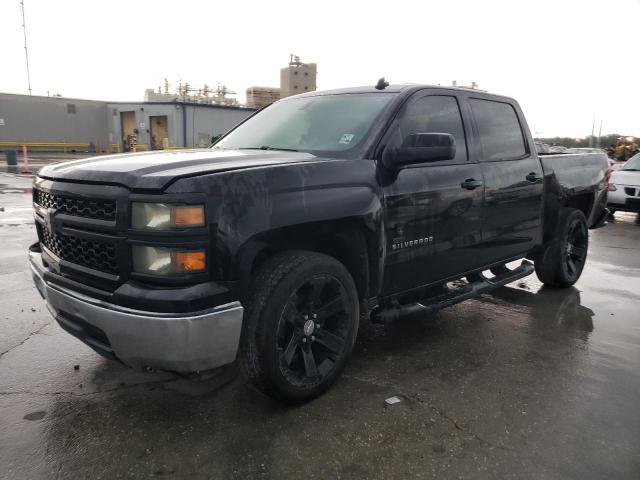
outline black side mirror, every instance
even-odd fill
[[[382,161],[385,166],[390,169],[398,169],[407,165],[454,159],[456,154],[455,138],[452,135],[444,133],[417,133],[406,136],[400,148],[386,148],[383,154]]]

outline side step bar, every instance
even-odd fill
[[[491,291],[512,282],[529,275],[534,272],[534,264],[524,259],[519,267],[511,270],[505,267],[500,270],[499,274],[492,278],[488,278],[481,274],[476,275],[478,279],[463,286],[433,297],[414,303],[403,305],[397,304],[391,307],[377,310],[371,313],[371,321],[375,323],[383,323],[392,322],[400,318],[416,316],[423,316]]]

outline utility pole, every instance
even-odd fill
[[[601,118],[600,124],[598,136],[597,141],[597,145],[596,145],[599,149],[600,145],[600,141],[602,134],[602,129],[603,121]]]
[[[24,41],[25,56],[26,60],[26,64],[28,84],[29,95],[33,94],[32,93],[30,78],[29,62],[28,55],[27,41],[26,30],[25,14],[24,7],[24,0],[20,0],[20,5],[22,13]]]

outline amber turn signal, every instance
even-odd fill
[[[174,252],[174,256],[173,263],[176,272],[191,272],[204,271],[206,267],[206,260],[205,251],[201,250],[195,251],[184,251]]]
[[[206,254],[205,250],[186,250],[163,247],[145,246],[134,245],[132,248],[132,256],[134,271],[138,273],[156,275],[169,275],[202,272],[206,270]]]
[[[158,203],[152,203],[132,202],[132,220],[131,224],[133,228],[141,229],[170,230],[173,228],[200,227],[205,225],[204,205],[181,205]]]
[[[204,210],[203,206],[173,206],[171,209],[172,221],[171,223],[176,226],[182,227],[187,226],[204,226]]]

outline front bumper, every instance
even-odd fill
[[[609,191],[608,198],[607,207],[615,210],[640,213],[640,197],[626,194],[624,185],[617,185],[617,191]],[[634,190],[638,187],[632,187]]]
[[[51,283],[45,280],[45,268],[40,253],[30,252],[31,268],[35,284],[52,314],[62,327],[101,354],[135,368],[152,368],[181,373],[201,372],[231,363],[235,360],[239,343],[244,307],[237,301],[205,310],[191,313],[159,313],[130,309],[98,300]]]

